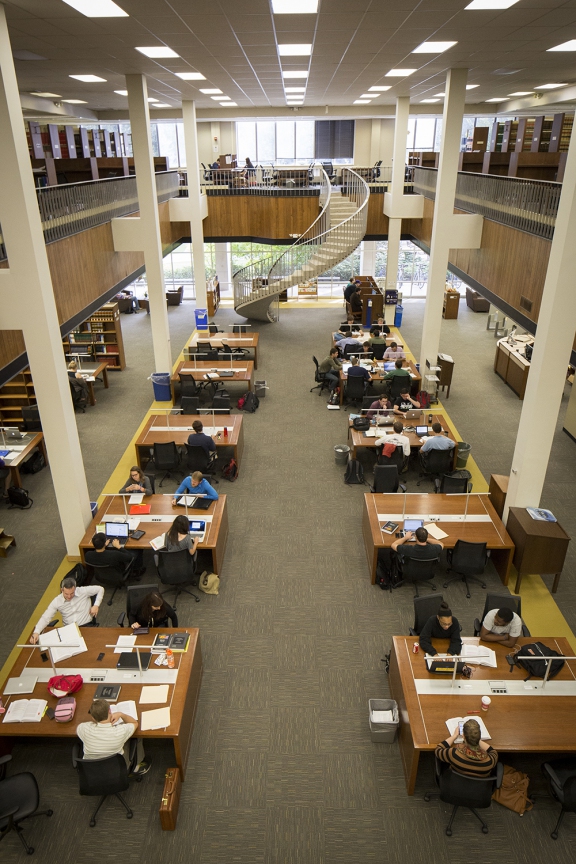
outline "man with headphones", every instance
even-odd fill
[[[30,644],[36,644],[42,631],[54,617],[57,613],[61,614],[63,624],[77,623],[79,627],[86,626],[97,626],[95,620],[104,595],[104,587],[97,585],[82,587],[77,587],[76,581],[73,577],[67,576],[61,582],[61,592],[50,604],[39,620],[30,639]],[[92,598],[95,594],[94,604],[92,604]]]

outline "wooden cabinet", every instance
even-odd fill
[[[36,404],[35,392],[31,374],[29,369],[25,369],[9,381],[0,387],[0,419],[3,426],[16,426],[23,423],[22,407]]]
[[[220,293],[220,285],[218,284],[208,287],[207,288],[207,303],[208,315],[211,317],[215,315],[219,307],[221,298]]]
[[[494,366],[494,370],[511,388],[522,400],[523,400],[530,367],[530,363],[516,349],[509,345],[505,339],[498,341],[497,345]]]
[[[448,319],[457,319],[458,317],[460,294],[454,291],[446,291],[444,295],[443,308],[443,318]]]
[[[111,302],[104,305],[95,313],[71,332],[63,341],[64,350],[66,355],[79,354],[90,356],[94,362],[106,362],[110,370],[122,370],[126,366],[119,311],[118,302]]]
[[[493,474],[490,478],[489,489],[489,497],[491,502],[499,517],[502,518],[505,505],[509,481],[509,476]]]
[[[518,572],[515,593],[519,593],[523,576],[531,574],[554,574],[552,594],[557,590],[569,543],[571,538],[557,522],[538,521],[532,518],[525,508],[511,507],[506,528],[515,545],[513,563]]]

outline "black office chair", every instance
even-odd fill
[[[314,390],[319,389],[319,395],[321,395],[324,388],[329,388],[329,381],[326,377],[326,373],[320,372],[319,369],[319,363],[316,357],[314,355],[312,358],[316,368],[315,371],[315,379],[316,385],[310,389],[310,393]]]
[[[465,494],[471,492],[474,484],[466,478],[451,477],[450,475],[443,475],[441,479],[437,478],[434,480],[436,493],[445,494]]]
[[[231,398],[229,393],[225,390],[219,390],[214,396],[212,402],[212,408],[216,410],[217,408],[219,415],[230,414],[231,410]]]
[[[219,329],[217,325],[213,323],[209,323],[209,326],[208,324],[210,334],[216,334],[219,332],[225,332]]]
[[[126,611],[121,613],[118,617],[117,623],[119,627],[124,627],[126,622],[130,628],[137,620],[137,613],[144,598],[150,593],[159,593],[159,587],[156,583],[144,585],[128,586],[127,590],[126,607]],[[178,619],[176,613],[172,607],[166,604],[167,614],[170,624],[164,626],[169,626],[174,628],[178,628]]]
[[[443,600],[443,595],[438,593],[419,596],[415,596],[413,600],[414,606],[414,626],[408,630],[411,636],[419,636],[424,626],[431,617],[438,614],[439,607]]]
[[[552,795],[561,805],[561,811],[555,827],[550,836],[555,841],[558,837],[559,828],[566,812],[576,813],[576,757],[572,756],[550,761],[542,764],[542,772],[549,782]]]
[[[400,483],[397,465],[384,465],[378,464],[374,466],[373,473],[374,480],[372,490],[373,493],[396,493],[399,488],[405,493],[406,491],[406,486]]]
[[[345,345],[343,351],[342,349],[343,356],[346,360],[350,360],[351,357],[355,356],[359,356],[360,353],[362,353],[362,344],[360,343],[355,344],[349,344]]]
[[[75,379],[69,379],[72,401],[74,409],[79,408],[84,414],[87,404],[87,390]]]
[[[223,342],[221,350],[223,354],[230,355],[238,355],[237,359],[240,357],[248,358],[249,351],[240,347],[231,348],[230,346]],[[230,359],[230,356],[227,357]]]
[[[134,569],[135,557],[124,567],[121,565],[115,566],[107,564],[98,564],[92,563],[92,560],[88,560],[89,550],[86,554],[86,562],[89,572],[92,576],[92,580],[98,584],[114,588],[110,598],[107,602],[108,607],[112,605],[117,590],[125,586]],[[95,558],[98,553],[94,553]]]
[[[0,842],[13,830],[17,834],[28,855],[34,854],[34,847],[29,846],[24,836],[21,822],[28,818],[45,815],[50,818],[53,814],[53,809],[38,811],[40,796],[37,781],[33,774],[29,772],[22,772],[0,781]],[[12,755],[5,755],[0,758],[0,766],[3,766],[12,759]]]
[[[453,450],[444,450],[432,449],[428,451],[420,454],[420,464],[421,470],[419,475],[420,479],[417,482],[417,486],[420,486],[423,478],[430,478],[434,481],[451,470],[453,458]]]
[[[193,415],[199,413],[199,407],[200,401],[198,397],[185,396],[181,397],[181,401],[182,415]]]
[[[199,397],[202,389],[202,385],[196,382],[192,374],[188,373],[179,373],[180,389],[181,400],[184,397]]]
[[[197,341],[197,350],[198,354],[207,354],[215,350],[212,347],[210,341]]]
[[[248,325],[233,324],[232,327],[232,333],[237,334],[246,334],[248,331]]]
[[[152,494],[155,494],[155,476],[154,474],[146,473],[145,476],[149,479],[152,491]]]
[[[501,786],[504,768],[502,763],[497,764],[495,774],[485,778],[469,777],[455,771],[452,767],[435,759],[435,778],[440,791],[440,801],[454,805],[449,822],[445,830],[446,836],[452,836],[452,826],[459,807],[467,807],[481,823],[483,833],[488,834],[488,827],[476,810],[487,809],[491,806],[493,792]],[[430,800],[431,793],[427,793],[424,797],[425,802]]]
[[[219,482],[213,478],[213,469],[215,460],[211,460],[206,450],[201,445],[193,445],[186,443],[186,456],[187,470],[189,474],[199,471],[205,476],[210,478],[212,482]]]
[[[437,564],[439,563],[439,557],[435,557],[427,559],[403,558],[400,547],[398,559],[403,582],[414,584],[415,592],[415,597],[419,597],[419,591],[418,587],[419,583],[423,582],[429,585],[436,592],[436,587],[432,582]]]
[[[162,487],[164,480],[168,477],[172,477],[172,473],[180,470],[180,454],[174,441],[164,443],[154,443],[153,448],[153,460],[157,471],[164,472],[158,486]]]
[[[399,375],[395,375],[387,381],[388,387],[388,394],[390,399],[394,400],[404,392],[408,392],[410,388],[410,378],[407,376]]]
[[[380,167],[382,163],[382,160],[377,160],[379,161],[376,161],[372,169],[372,176],[373,180],[374,180],[378,179],[381,175]]]
[[[488,592],[486,596],[484,608],[481,618],[474,619],[474,635],[479,636],[481,632],[482,623],[487,613],[494,609],[509,608],[521,618],[521,595],[501,594]],[[529,630],[522,620],[522,637],[528,637],[532,636]]]
[[[28,432],[33,431],[42,431],[42,428],[40,419],[39,410],[37,405],[31,405],[27,406],[22,406],[21,411],[23,420],[22,431]]]
[[[123,755],[117,753],[112,756],[101,759],[87,760],[82,757],[83,752],[81,742],[76,742],[73,747],[72,762],[73,766],[78,772],[80,795],[91,796],[100,796],[100,800],[90,819],[90,827],[94,827],[96,823],[96,817],[103,803],[109,796],[114,795],[125,808],[127,820],[133,818],[133,812],[120,794],[129,788],[129,779],[127,765]],[[129,743],[131,758],[134,753],[137,741],[130,739]],[[135,777],[136,781],[140,782],[142,778]]]
[[[403,469],[406,463],[406,458],[404,454],[402,446],[396,446],[390,456],[386,456],[383,451],[386,445],[380,445],[376,447],[377,457],[377,464],[385,466],[390,465],[396,466],[399,472]]]
[[[483,575],[487,561],[486,543],[473,543],[466,541],[458,540],[453,550],[447,550],[447,557],[448,563],[447,572],[454,571],[458,574],[444,582],[445,588],[454,581],[463,581],[466,586],[466,598],[471,597],[468,581],[475,582],[486,590],[486,583],[477,577]]]
[[[154,559],[158,575],[163,584],[173,586],[169,591],[161,592],[162,596],[169,593],[175,592],[173,607],[176,611],[176,603],[180,594],[185,593],[194,598],[197,603],[201,599],[186,587],[197,587],[198,579],[196,575],[196,555],[191,556],[187,549],[179,551],[171,552],[161,550],[154,554]]]
[[[363,377],[358,376],[346,377],[344,393],[347,408],[350,402],[356,402],[361,401],[364,399],[366,383]]]
[[[378,344],[380,343],[376,343],[371,345],[371,350],[373,353],[375,360],[382,361],[387,347],[386,343]]]
[[[328,177],[332,185],[336,177],[336,174],[333,167],[333,163],[330,161],[322,161],[321,164],[322,167],[328,176]]]

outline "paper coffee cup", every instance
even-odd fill
[[[486,711],[488,710],[491,703],[491,698],[488,696],[483,696],[481,700],[481,706],[482,710]]]

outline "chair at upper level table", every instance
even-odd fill
[[[416,596],[413,598],[414,610],[414,626],[408,629],[411,636],[419,636],[424,626],[431,616],[437,615],[440,605],[443,600],[443,595],[439,593],[435,593],[421,596]]]
[[[522,601],[519,595],[504,594],[488,592],[485,599],[484,609],[481,618],[474,619],[474,636],[480,636],[482,624],[487,613],[492,610],[497,610],[504,607],[510,609],[521,618]],[[531,637],[529,629],[522,620],[522,637]]]
[[[405,493],[406,491],[406,486],[400,483],[397,465],[388,465],[376,464],[373,470],[373,486],[371,491],[375,493],[396,493],[399,488]]]
[[[446,836],[452,836],[452,826],[459,807],[467,807],[481,823],[483,833],[488,834],[488,827],[476,810],[490,808],[494,791],[501,787],[503,775],[503,764],[498,762],[494,774],[488,777],[471,777],[461,774],[448,765],[435,759],[435,779],[440,791],[440,800],[453,806],[451,817],[445,830]],[[424,796],[424,801],[430,801],[430,792]]]
[[[466,597],[471,598],[468,582],[472,581],[486,589],[486,584],[479,577],[484,573],[487,561],[487,543],[472,543],[459,539],[452,550],[447,550],[448,572],[453,570],[457,575],[450,578],[444,584],[445,588],[454,581],[463,581],[466,587]]]

